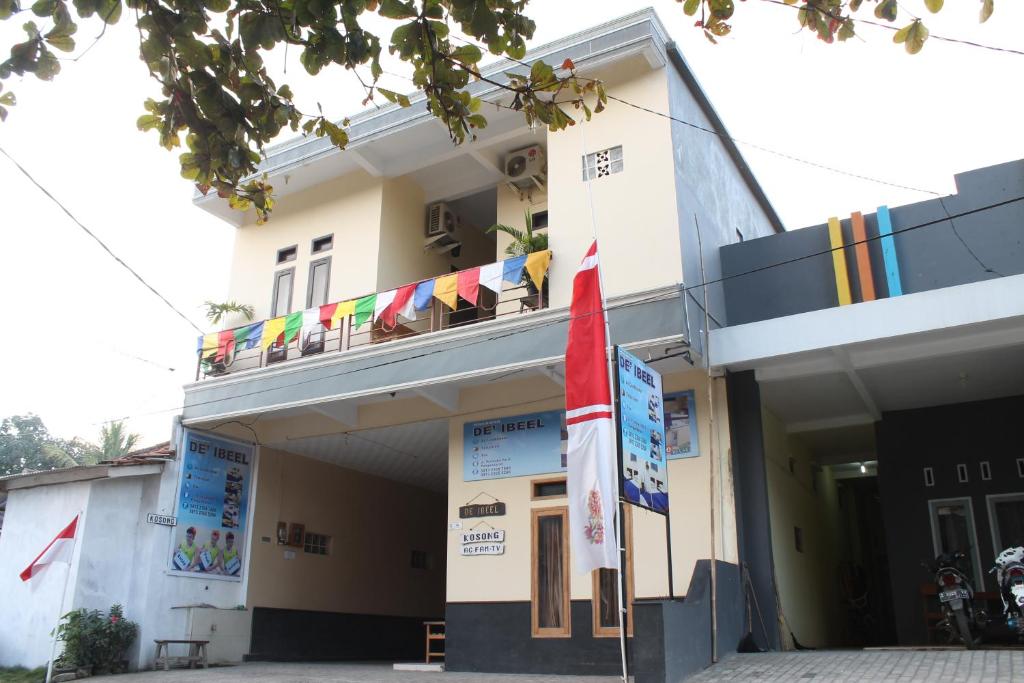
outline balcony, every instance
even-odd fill
[[[520,316],[549,307],[547,270],[551,257],[549,250],[439,276],[390,290],[296,312],[276,319],[254,322],[243,326],[206,335],[198,339],[196,380],[281,364],[313,356],[341,353],[419,336],[461,328],[481,322]]]

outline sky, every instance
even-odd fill
[[[1024,56],[941,42],[938,35],[1020,50],[1024,3],[1002,1],[987,24],[977,23],[980,1],[949,2],[939,15],[928,15],[921,0],[903,1],[899,25],[910,22],[910,11],[924,17],[933,36],[915,57],[892,43],[892,32],[861,23],[859,39],[827,46],[799,27],[794,9],[757,0],[737,3],[733,33],[712,46],[673,0],[635,3],[609,0],[532,0],[527,12],[537,23],[535,46],[648,6],[655,7],[789,230],[823,222],[829,216],[920,201],[932,195],[839,174],[758,150],[747,143],[891,183],[945,193],[955,193],[953,173],[1024,157],[1020,77]],[[181,385],[194,379],[196,329],[166,306],[95,243],[0,154],[0,300],[11,350],[0,356],[0,417],[35,412],[56,436],[96,439],[104,421],[121,418],[149,444],[166,440],[182,401]],[[192,186],[178,175],[177,155],[158,147],[155,133],[138,133],[134,123],[155,87],[137,56],[137,35],[127,15],[77,61],[63,61],[61,74],[51,83],[14,78],[4,83],[19,99],[0,129],[0,145],[82,222],[200,329],[209,330],[202,303],[224,299],[235,229],[192,205]],[[362,90],[353,75],[335,67],[313,80],[304,73],[294,52],[269,59],[278,83],[291,84],[301,108],[312,110],[318,103],[336,119],[361,110]],[[19,20],[0,27],[0,54],[21,37]],[[84,22],[77,35],[80,54],[100,31],[96,22]],[[380,85],[408,92],[409,82],[388,75]],[[379,19],[371,24],[388,36],[390,23]],[[870,2],[856,15],[872,20]],[[401,75],[405,70],[393,61],[384,68]]]

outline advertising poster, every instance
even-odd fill
[[[255,446],[185,429],[183,435],[181,454],[182,459],[175,514],[177,521],[168,567],[171,573],[195,577],[214,577],[240,582],[245,559],[241,555],[245,548],[246,522],[255,461]]]
[[[666,439],[666,451],[668,459],[677,459],[695,457],[699,455],[696,414],[695,394],[693,390],[669,394],[664,397],[664,420]]]
[[[552,473],[566,472],[567,433],[564,421],[564,411],[555,410],[465,423],[463,435],[463,452],[464,482]]]
[[[618,348],[619,425],[622,460],[622,495],[628,502],[664,514],[669,508],[667,459],[665,448],[665,430],[661,375],[638,358]]]

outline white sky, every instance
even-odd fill
[[[536,45],[653,4],[733,136],[809,160],[906,185],[953,193],[953,173],[1022,157],[1022,56],[931,41],[913,58],[891,42],[891,31],[860,25],[861,39],[828,47],[797,26],[794,9],[751,0],[737,5],[734,33],[712,47],[674,0],[638,3],[607,0],[533,0],[529,13],[538,23]],[[37,412],[55,435],[96,439],[102,421],[128,416],[128,426],[148,443],[168,439],[171,419],[182,400],[181,385],[195,376],[195,332],[117,264],[4,159],[0,159],[0,293],[8,351],[0,356],[0,416]],[[137,55],[137,35],[127,15],[80,62],[67,62],[53,83],[12,79],[4,87],[15,91],[20,102],[0,129],[0,145],[152,284],[205,330],[202,301],[224,298],[234,229],[191,206],[192,185],[178,176],[177,155],[157,147],[155,133],[137,133],[134,122],[154,87]],[[739,146],[789,230],[822,222],[827,216],[921,201],[926,195],[850,178]],[[961,1],[926,19],[932,33],[1021,50],[1024,3],[1002,1],[987,25],[976,23],[980,2]],[[304,109],[318,101],[336,119],[360,109],[361,89],[353,76],[337,68],[314,80],[306,75],[291,52],[287,75],[277,79],[292,85]],[[2,54],[20,35],[20,20],[0,27]],[[80,52],[100,29],[92,22],[77,32]],[[409,83],[385,76],[382,86],[408,92]],[[902,7],[926,15],[922,0],[906,0]],[[867,3],[860,16],[873,18]]]

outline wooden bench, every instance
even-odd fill
[[[444,651],[439,652],[432,649],[431,644],[434,641],[441,641],[443,646],[446,637],[445,632],[445,621],[425,621],[424,624],[426,632],[426,655],[425,662],[429,664],[432,657],[437,658],[444,659],[445,655]]]
[[[176,665],[185,664],[194,669],[198,663],[202,668],[207,668],[207,646],[210,641],[204,640],[153,640],[156,644],[156,658],[154,664],[154,670],[162,664],[164,670],[168,672],[172,659]],[[169,644],[189,644],[189,652],[188,656],[169,656]]]

